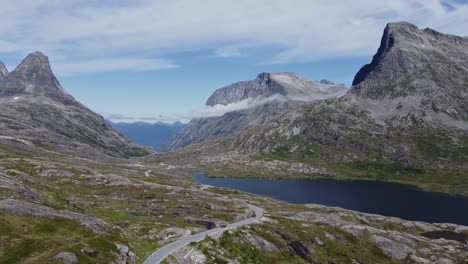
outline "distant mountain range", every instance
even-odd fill
[[[170,124],[159,122],[153,124],[144,122],[127,123],[123,122],[114,123],[108,120],[109,123],[116,129],[136,143],[149,147],[150,147],[159,152],[163,152],[168,150],[168,144],[177,134],[184,126],[184,123],[177,122]]]
[[[318,100],[343,95],[347,90],[343,84],[335,84],[327,80],[323,80],[320,82],[309,80],[303,76],[293,73],[281,72],[279,73],[260,73],[255,80],[238,82],[216,90],[207,100],[206,105],[209,108],[220,108],[238,105],[243,105],[242,109],[234,111],[230,111],[220,116],[193,119],[190,123],[186,125],[172,141],[170,145],[171,150],[194,144],[225,137],[244,130],[250,127],[266,123],[275,118],[285,113],[298,108],[308,103]]]
[[[133,143],[114,129],[100,116],[81,104],[63,89],[51,69],[48,58],[40,52],[29,54],[10,74],[0,61],[0,119],[1,123],[0,136],[0,145],[20,151],[27,150],[37,152],[56,152],[89,157],[104,155],[116,157],[144,156],[152,151]]]

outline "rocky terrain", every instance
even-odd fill
[[[346,210],[315,205],[296,206],[281,204],[269,199],[257,200],[265,208],[267,213],[262,219],[261,223],[252,225],[235,230],[225,231],[223,234],[205,238],[202,242],[192,244],[178,251],[170,257],[168,263],[331,263],[465,263],[468,253],[466,227],[447,224],[433,224],[405,221],[400,219],[360,213]],[[251,201],[251,197],[243,196]]]
[[[0,220],[0,263],[104,263],[127,264],[141,263],[155,250],[170,242],[215,227],[249,218],[253,214],[246,203],[261,207],[265,214],[259,223],[224,232],[183,248],[167,259],[168,263],[468,263],[468,227],[450,224],[431,224],[314,205],[294,205],[236,191],[197,185],[190,176],[202,167],[246,173],[254,170],[276,172],[278,176],[289,174],[335,176],[342,170],[351,176],[363,171],[405,180],[408,175],[426,182],[458,185],[457,193],[464,193],[466,181],[466,87],[460,86],[465,75],[455,76],[447,81],[438,79],[466,71],[466,38],[445,35],[429,30],[420,30],[406,23],[388,25],[383,38],[383,46],[372,63],[361,71],[352,90],[342,97],[309,103],[272,121],[226,138],[188,147],[182,151],[161,155],[151,154],[143,158],[127,157],[149,154],[147,150],[132,143],[105,123],[103,119],[65,93],[52,73],[47,58],[41,53],[32,53],[10,74],[0,65]],[[423,48],[418,42],[407,40],[416,36],[435,51],[431,53],[423,52],[411,57],[411,53]],[[380,75],[396,80],[394,87],[385,89],[376,85]],[[395,61],[407,69],[395,78],[392,68],[385,66]],[[430,169],[438,169],[437,177],[428,174]],[[406,84],[404,73],[413,78]],[[437,70],[429,75],[429,65]],[[454,100],[453,108],[449,108],[449,100]],[[434,66],[432,61],[443,56]],[[428,107],[427,102],[433,102],[435,107]]]
[[[168,243],[211,228],[251,217],[251,211],[244,205],[243,201],[259,206],[264,210],[265,214],[260,223],[229,231],[183,248],[168,259],[166,263],[279,263],[393,263],[463,263],[468,257],[468,227],[449,224],[435,224],[407,221],[396,218],[359,213],[347,210],[314,205],[293,205],[261,197],[230,190],[200,186],[193,182],[190,176],[194,168],[175,166],[168,163],[123,160],[111,163],[79,159],[51,154],[37,157],[31,152],[29,156],[4,157],[0,159],[0,169],[3,173],[0,182],[0,263],[142,263],[152,251]]]
[[[224,158],[227,170],[248,170],[252,160],[275,160],[304,163],[327,170],[330,176],[340,177],[381,179],[402,181],[434,189],[438,188],[448,192],[468,194],[466,179],[468,168],[468,80],[465,76],[468,72],[468,38],[443,34],[430,29],[420,29],[408,23],[389,23],[384,31],[381,45],[371,63],[363,67],[356,76],[353,87],[343,96],[310,103],[261,125],[252,127],[229,137],[194,146],[169,156],[183,163],[197,164],[203,162],[205,167],[219,169],[220,163],[205,164],[207,159],[216,160],[221,154]],[[284,177],[289,177],[290,173],[283,170]]]
[[[44,152],[52,151],[90,157],[103,154],[116,157],[140,156],[151,153],[150,151],[131,142],[125,137],[114,129],[100,116],[78,102],[62,88],[52,71],[47,57],[38,51],[29,55],[9,74],[1,63],[0,92],[0,117],[1,123],[0,140],[10,148],[19,150],[26,149],[33,149]]]
[[[244,130],[250,127],[266,123],[276,117],[300,107],[309,102],[317,100],[341,95],[346,92],[346,87],[341,84],[337,85],[327,80],[323,80],[319,83],[293,73],[260,73],[255,80],[238,82],[217,90],[207,99],[206,106],[213,108],[239,104],[245,105],[243,109],[230,111],[220,116],[216,116],[201,118],[196,118],[186,125],[171,142],[170,147],[172,150],[196,143],[200,143],[215,139],[222,138]]]

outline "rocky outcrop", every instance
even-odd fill
[[[117,250],[119,251],[118,258],[117,260],[112,263],[113,264],[133,264],[137,262],[138,258],[136,254],[130,250],[128,246],[121,244],[116,244]]]
[[[312,262],[310,257],[311,251],[300,241],[292,241],[292,242],[288,244],[289,249],[295,254],[306,260],[307,260],[308,263],[315,263],[313,262]]]
[[[0,173],[0,189],[7,190],[8,190],[9,196],[10,197],[11,197],[16,194],[18,194],[24,198],[29,199],[35,200],[39,200],[40,202],[41,198],[40,195],[34,190],[16,179],[15,178],[5,174]]]
[[[54,259],[59,260],[64,264],[73,264],[78,263],[78,260],[75,254],[70,252],[61,252],[54,256],[53,260]]]
[[[57,210],[43,205],[27,202],[15,200],[7,199],[5,200],[0,200],[0,211],[8,212],[8,213],[19,216],[29,216],[41,218],[54,218],[59,217],[79,221],[81,225],[89,229],[98,234],[106,234],[105,230],[109,225],[105,222],[101,220],[94,217],[64,210]]]
[[[416,252],[417,251],[405,244],[397,242],[387,238],[377,235],[372,235],[371,239],[376,245],[380,247],[385,254],[394,259],[398,260],[402,260],[406,259],[409,255]]]
[[[249,243],[259,250],[265,252],[269,252],[278,251],[278,248],[272,243],[268,241],[262,237],[247,233],[245,236],[245,237]]]
[[[16,148],[38,151],[45,150],[89,157],[103,154],[120,157],[139,156],[151,153],[146,149],[134,144],[114,129],[100,116],[81,104],[63,89],[53,73],[47,56],[39,52],[34,52],[26,57],[16,69],[9,73],[2,71],[3,78],[0,78],[0,100],[1,144],[8,145],[8,148]],[[9,144],[7,138],[11,138],[20,143],[31,142],[28,144]]]

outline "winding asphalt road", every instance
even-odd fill
[[[177,250],[186,246],[192,242],[202,241],[207,235],[211,235],[242,226],[247,225],[258,222],[263,215],[263,211],[261,208],[248,204],[246,204],[249,208],[255,212],[255,216],[241,221],[229,224],[224,228],[220,227],[212,229],[178,240],[167,245],[159,249],[150,255],[143,264],[158,264],[166,258],[171,254]]]

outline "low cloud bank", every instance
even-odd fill
[[[225,114],[230,112],[239,111],[256,107],[275,101],[280,102],[290,101],[290,100],[311,102],[332,97],[337,97],[341,96],[347,92],[347,90],[339,91],[333,94],[325,95],[319,95],[307,97],[289,98],[289,99],[282,95],[275,95],[265,98],[245,99],[241,101],[232,103],[225,105],[219,104],[212,106],[203,106],[201,109],[193,111],[189,113],[177,115],[167,116],[160,115],[139,117],[129,116],[117,113],[104,113],[102,114],[105,118],[114,122],[129,122],[127,123],[140,122],[154,123],[156,122],[173,123],[178,121],[183,123],[187,123],[194,118],[202,118],[223,116]]]
[[[238,111],[255,107],[274,101],[284,101],[288,100],[283,96],[279,95],[276,95],[265,98],[245,99],[241,101],[225,105],[219,104],[212,106],[205,106],[200,110],[194,113],[193,118],[214,117],[223,115],[230,112]]]

